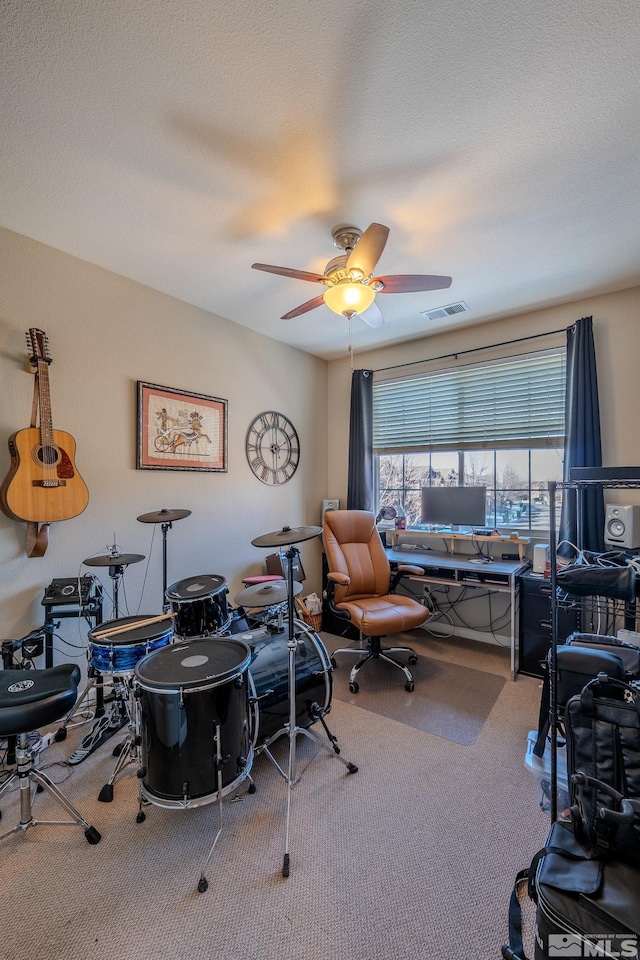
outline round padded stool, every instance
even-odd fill
[[[43,746],[38,743],[28,746],[28,733],[61,719],[76,703],[80,671],[76,664],[63,664],[58,666],[40,670],[0,670],[0,736],[16,738],[16,768],[0,788],[0,798],[16,780],[20,788],[21,818],[17,827],[1,835],[0,839],[18,830],[39,824],[77,825],[83,827],[88,843],[97,844],[102,837],[70,802],[48,776],[36,768],[35,759]],[[36,820],[33,815],[33,803],[38,786],[50,793],[73,819],[64,821]]]

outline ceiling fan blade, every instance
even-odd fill
[[[372,223],[363,233],[348,258],[346,266],[347,270],[355,269],[360,270],[365,277],[369,276],[375,267],[385,247],[389,233],[389,228],[381,224]]]
[[[281,319],[286,320],[293,319],[323,304],[324,300],[322,294],[304,303],[281,317]]]
[[[316,282],[324,282],[326,278],[322,275],[305,271],[259,263],[254,263],[251,268],[292,278]]]
[[[359,314],[360,318],[371,327],[376,328],[384,324],[384,318],[378,306],[374,301],[363,313]]]
[[[370,283],[371,285],[380,282],[385,286],[377,292],[384,294],[427,291],[448,288],[452,282],[452,278],[447,276],[431,275],[390,275],[373,278]]]

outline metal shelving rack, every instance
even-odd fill
[[[582,493],[589,488],[610,489],[640,489],[640,467],[635,468],[620,468],[621,475],[617,476],[610,468],[593,468],[594,477],[585,476],[567,481],[552,481],[548,482],[550,519],[550,541],[549,554],[550,558],[551,614],[550,702],[550,719],[549,734],[551,741],[551,762],[550,771],[551,791],[550,804],[551,822],[557,821],[557,732],[558,726],[557,691],[558,606],[562,602],[558,598],[557,569],[557,545],[556,494],[558,490],[575,491],[577,502],[577,546],[580,547],[581,539]],[[626,608],[623,613],[627,622],[629,612]],[[635,608],[632,615],[635,624]],[[580,475],[585,472],[580,467]]]

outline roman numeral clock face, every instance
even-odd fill
[[[255,476],[262,482],[269,485],[277,485],[285,483],[293,476],[299,463],[300,447],[297,432],[289,419],[280,413],[270,411],[258,415],[248,428],[246,440],[246,451],[248,462]]]

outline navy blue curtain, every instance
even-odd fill
[[[352,375],[350,409],[347,509],[358,509],[374,512],[373,436],[373,370],[353,370]]]
[[[564,481],[570,480],[571,467],[602,467],[601,435],[596,362],[592,317],[584,317],[567,330],[567,364],[566,377]],[[587,550],[596,552],[604,550],[604,500],[601,486],[581,489],[579,497],[571,490],[564,490],[560,524],[560,538]],[[569,546],[563,544],[557,548],[560,555],[570,556],[574,553]]]

